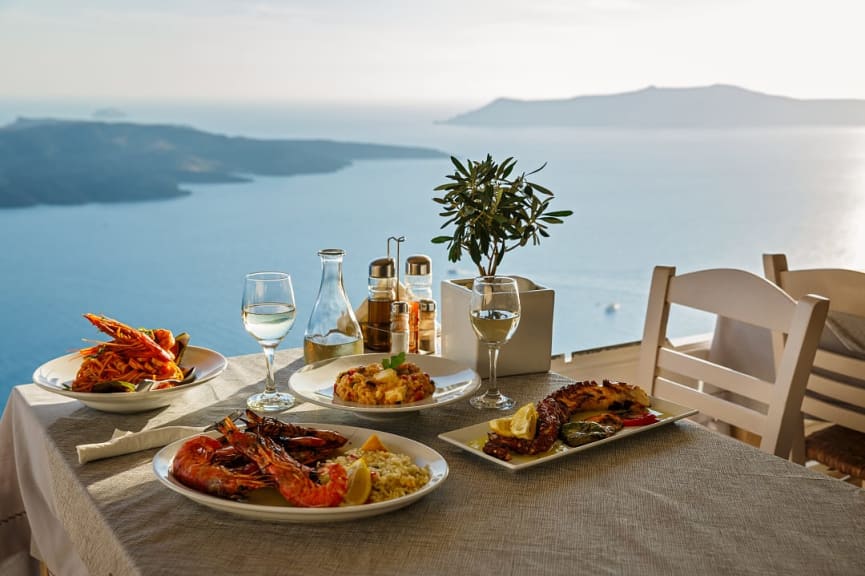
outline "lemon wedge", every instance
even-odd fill
[[[371,434],[367,440],[363,444],[360,448],[367,451],[388,451],[381,441],[379,437],[375,434]]]
[[[349,505],[359,505],[365,503],[369,497],[371,490],[371,475],[364,459],[360,458],[354,462],[346,469],[347,477],[347,490],[344,498],[344,502]]]
[[[535,436],[538,417],[537,410],[534,403],[529,403],[520,408],[514,415],[511,420],[510,426],[510,430],[513,436],[523,439],[531,439]]]
[[[533,403],[528,403],[520,408],[513,416],[500,418],[489,421],[489,426],[492,431],[502,436],[519,438],[524,439],[531,439],[535,437],[538,416],[536,408]]]
[[[513,435],[511,431],[511,427],[512,417],[503,417],[489,421],[489,426],[492,431],[500,435],[509,437]]]

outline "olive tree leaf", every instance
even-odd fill
[[[466,160],[465,164],[455,157],[451,157],[455,172],[445,176],[449,181],[434,188],[435,192],[444,192],[443,196],[432,199],[444,209],[438,214],[446,219],[441,229],[453,226],[452,236],[439,235],[431,240],[436,244],[447,244],[449,261],[459,262],[465,250],[481,275],[494,274],[506,253],[531,242],[537,245],[541,237],[547,237],[546,224],[562,224],[564,218],[573,214],[571,210],[548,211],[550,202],[555,197],[550,190],[536,183],[527,181],[525,172],[514,176],[517,162],[512,156],[498,163],[488,153],[483,161]],[[534,174],[546,167],[545,163],[529,174]],[[546,197],[542,202],[537,194]]]

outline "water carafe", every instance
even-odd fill
[[[321,261],[322,276],[318,295],[311,313],[304,337],[304,362],[309,363],[329,358],[363,353],[363,339],[360,327],[344,289],[342,277],[342,264],[345,253],[343,249],[324,249],[318,252]]]

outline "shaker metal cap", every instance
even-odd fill
[[[427,299],[421,299],[419,302],[419,310],[423,312],[434,312],[436,309],[436,304],[435,300]]]
[[[428,256],[422,255],[416,255],[406,258],[406,275],[427,275],[431,274],[431,260]]]
[[[369,266],[369,276],[376,278],[393,278],[395,275],[395,264],[393,258],[379,258],[371,262]]]
[[[407,314],[409,307],[408,302],[404,301],[394,301],[391,306],[391,311],[392,315],[401,314]]]

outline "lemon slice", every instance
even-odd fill
[[[364,504],[369,497],[371,490],[371,475],[364,459],[360,458],[351,464],[347,469],[347,490],[344,498],[344,502],[349,505],[357,505]]]
[[[511,419],[510,426],[510,431],[513,436],[523,439],[531,439],[535,437],[538,415],[535,404],[529,403],[518,409]]]
[[[514,435],[511,430],[512,417],[503,417],[489,421],[489,426],[492,431],[502,436],[510,437]]]

